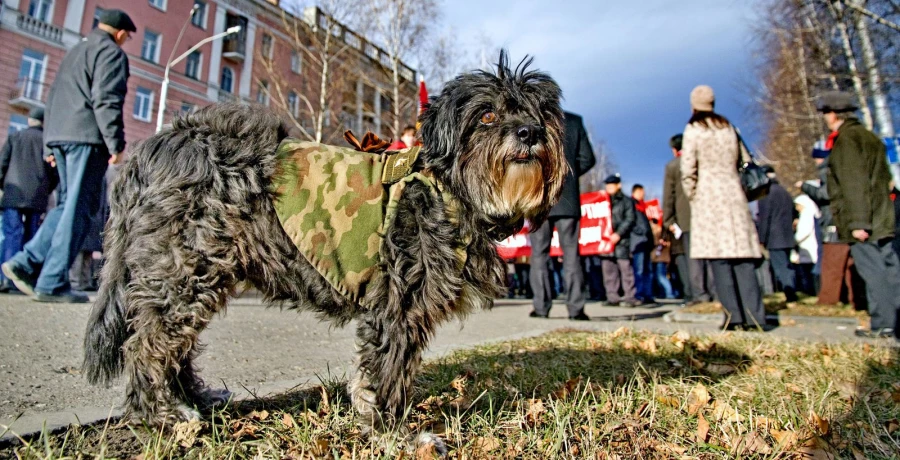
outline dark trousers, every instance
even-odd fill
[[[618,303],[622,301],[634,302],[636,294],[634,274],[630,259],[603,258],[602,262],[603,276],[607,299],[611,303]],[[619,295],[620,287],[623,293]]]
[[[675,266],[677,271],[678,279],[681,285],[682,297],[685,301],[689,301],[693,299],[693,295],[690,280],[689,260],[686,254],[673,255]]]
[[[790,268],[790,249],[769,249],[770,262],[776,279],[782,290],[785,294],[788,302],[794,302],[797,300],[796,291],[796,283],[794,271]]]
[[[765,324],[765,314],[760,287],[755,272],[755,264],[753,260],[743,259],[715,259],[710,261],[715,279],[718,296],[726,311],[726,324],[736,325],[761,326]]]
[[[70,289],[68,273],[70,267],[81,249],[92,219],[99,209],[105,172],[108,166],[109,154],[105,146],[86,144],[65,144],[50,147],[55,158],[60,179],[57,206],[49,212],[36,234],[10,261],[30,276],[37,276],[36,292],[47,294],[56,294]]]
[[[682,238],[685,252],[688,256],[688,278],[690,286],[690,296],[686,296],[685,300],[704,302],[708,302],[713,300],[714,276],[714,271],[710,269],[708,260],[702,259],[696,259],[690,258],[690,232],[684,232]]]
[[[818,275],[815,274],[815,268],[816,264],[810,263],[801,263],[796,265],[795,271],[797,282],[797,290],[809,296],[815,296],[819,289]]]
[[[552,305],[553,294],[547,267],[550,247],[554,225],[557,230],[563,254],[563,279],[565,286],[566,300],[569,316],[575,316],[583,312],[586,299],[584,289],[584,280],[578,248],[579,219],[572,217],[552,217],[531,234],[532,255],[531,260],[530,283],[534,295],[533,300],[534,311],[540,314],[548,314]]]
[[[635,282],[636,296],[642,300],[649,301],[653,301],[653,275],[651,268],[650,251],[639,249],[633,253],[632,258]]]
[[[35,234],[39,227],[40,211],[30,209],[10,208],[3,208],[2,213],[2,230],[3,234],[2,249],[2,262],[8,261],[18,252],[22,250],[24,242],[29,241]],[[0,274],[3,283],[9,283],[5,276]]]
[[[850,245],[850,251],[859,274],[865,280],[872,329],[893,328],[900,331],[900,327],[897,323],[898,308],[900,308],[900,260],[894,251],[891,241],[887,240],[877,242],[855,243]]]

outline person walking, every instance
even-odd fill
[[[57,170],[44,160],[43,151],[43,129],[44,109],[36,108],[30,111],[28,117],[28,128],[10,135],[0,153],[0,188],[3,192],[0,204],[2,211],[2,262],[6,262],[22,249],[24,243],[32,238],[40,225],[40,218],[47,209],[49,197],[58,182]],[[8,292],[14,288],[12,282],[4,276],[0,276],[0,292]]]
[[[714,112],[715,96],[712,88],[702,85],[693,89],[690,95],[692,114],[684,132],[681,162],[684,192],[691,204],[691,258],[709,260],[713,270],[718,297],[726,311],[725,329],[762,328],[765,324],[765,315],[760,287],[755,272],[755,266],[761,255],[758,236],[740,180],[737,168],[738,160],[750,161],[750,157],[736,130],[726,118]]]
[[[654,241],[649,221],[646,215],[646,205],[644,201],[645,193],[644,187],[640,184],[635,184],[632,189],[632,199],[635,203],[636,217],[635,225],[630,240],[630,244],[635,280],[636,296],[638,301],[642,303],[653,303],[653,277],[651,269],[651,253],[654,248]]]
[[[794,198],[794,204],[799,214],[794,239],[797,245],[796,257],[797,271],[797,283],[799,291],[811,296],[815,296],[819,289],[819,281],[814,269],[819,257],[819,247],[817,227],[817,221],[820,215],[818,207],[809,196],[802,194]]]
[[[137,29],[130,17],[120,10],[106,10],[100,15],[98,28],[68,52],[61,63],[47,100],[44,142],[51,151],[50,162],[58,167],[60,179],[58,205],[49,212],[34,237],[13,257],[2,265],[2,272],[23,292],[42,302],[61,302],[88,303],[88,296],[71,288],[68,276],[69,268],[81,248],[92,217],[99,209],[104,176],[108,165],[118,163],[125,149],[123,107],[129,74],[129,64],[127,56],[121,47]]]
[[[758,201],[758,214],[757,228],[760,241],[766,248],[769,254],[769,260],[777,281],[786,297],[786,301],[790,303],[797,301],[795,275],[790,265],[790,254],[795,246],[793,223],[794,202],[791,196],[787,190],[778,183],[775,170],[767,164],[764,168],[771,183],[768,195]]]
[[[611,207],[611,224],[613,232],[611,239],[614,246],[613,255],[602,257],[602,266],[604,283],[607,299],[607,305],[631,308],[637,305],[635,282],[630,248],[630,238],[636,223],[636,211],[634,201],[622,193],[621,186],[621,177],[618,173],[605,178],[606,191],[609,196]],[[621,288],[622,295],[619,294]]]
[[[832,134],[828,137],[832,143],[828,181],[828,190],[831,200],[831,209],[840,241],[850,244],[850,251],[858,271],[865,282],[871,320],[870,329],[856,331],[857,336],[873,338],[897,337],[897,314],[900,307],[900,261],[892,246],[895,221],[894,208],[890,198],[892,177],[888,168],[885,147],[881,140],[862,125],[853,113],[858,109],[851,94],[840,92],[826,92],[818,99],[818,108]]]
[[[531,234],[532,255],[529,277],[533,295],[533,309],[529,316],[535,318],[547,318],[552,304],[553,297],[548,270],[548,260],[554,225],[557,230],[563,255],[563,280],[569,319],[583,321],[591,319],[583,312],[586,300],[583,271],[579,251],[578,239],[581,215],[580,194],[578,178],[594,166],[596,160],[581,116],[568,112],[564,112],[565,134],[563,149],[569,167],[569,171],[563,184],[559,202],[551,209],[548,219]]]
[[[683,141],[683,134],[677,134],[670,139],[669,145],[672,150],[674,158],[668,162],[665,168],[663,191],[663,224],[675,238],[671,247],[671,254],[674,260],[682,284],[684,299],[688,306],[712,301],[711,293],[713,284],[711,276],[707,276],[710,271],[707,266],[707,260],[690,258],[691,212],[690,202],[685,194],[682,183],[681,164]]]

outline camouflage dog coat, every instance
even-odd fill
[[[419,181],[428,186],[433,193],[442,195],[446,203],[453,203],[453,197],[443,192],[436,180],[427,173],[413,172],[412,167],[418,155],[419,146],[397,152],[371,153],[288,138],[281,143],[278,149],[278,156],[281,169],[277,181],[279,196],[275,204],[276,212],[285,231],[301,253],[336,290],[359,304],[365,293],[365,287],[377,272],[382,240],[396,216],[397,203],[405,187],[413,181]]]

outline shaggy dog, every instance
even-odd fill
[[[128,418],[159,424],[192,418],[227,395],[206,389],[193,363],[200,349],[198,337],[214,315],[223,311],[238,282],[247,281],[260,290],[269,304],[314,312],[340,325],[357,320],[358,368],[349,387],[353,407],[379,431],[395,426],[406,408],[423,350],[439,324],[491,306],[503,290],[505,267],[493,243],[519,230],[527,217],[539,225],[557,199],[567,168],[562,151],[560,88],[547,74],[527,70],[529,59],[512,71],[503,52],[495,74],[479,71],[458,76],[433,100],[421,118],[422,148],[411,170],[429,174],[444,193],[436,194],[421,182],[409,182],[396,206],[396,219],[382,237],[377,270],[360,302],[349,299],[328,283],[296,247],[274,211],[279,199],[277,179],[283,165],[276,151],[288,133],[278,117],[264,109],[235,105],[213,106],[174,121],[171,128],[152,136],[133,151],[112,188],[101,287],[86,330],[84,370],[91,383],[107,383],[124,372],[127,379],[125,407]]]

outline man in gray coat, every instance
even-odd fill
[[[567,299],[568,315],[571,320],[590,320],[584,311],[586,299],[582,266],[579,251],[578,239],[581,215],[580,194],[578,178],[589,170],[596,162],[581,116],[565,111],[565,136],[563,148],[569,168],[558,204],[551,209],[548,220],[531,234],[532,253],[529,279],[533,292],[533,310],[529,316],[536,318],[547,318],[552,304],[552,292],[548,270],[549,253],[554,225],[557,229],[563,253],[563,278]]]
[[[68,270],[81,247],[91,222],[100,205],[102,184],[108,164],[117,163],[125,149],[123,110],[129,74],[128,58],[121,47],[137,29],[128,15],[119,10],[107,10],[100,17],[98,28],[65,55],[48,97],[44,141],[51,153],[47,160],[58,167],[60,179],[58,205],[48,215],[34,237],[13,258],[2,265],[2,272],[23,292],[42,302],[62,302],[83,303],[89,300],[84,293],[72,290],[68,276]]]

